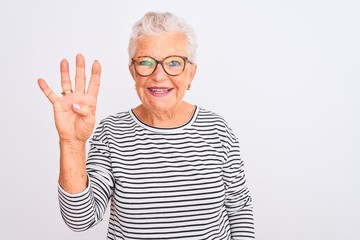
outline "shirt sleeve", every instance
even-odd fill
[[[229,219],[232,238],[234,240],[242,240],[253,239],[255,238],[254,225],[252,202],[249,190],[247,186],[244,169],[244,164],[240,156],[240,149],[238,140],[231,130],[227,128],[226,135],[225,151],[227,158],[223,167],[223,173],[226,191],[225,200],[225,204]]]
[[[111,159],[110,152],[108,147],[106,135],[101,124],[96,130],[92,139],[90,142],[90,148],[87,160],[87,166],[88,186],[83,192],[75,194],[66,193],[59,184],[58,191],[60,211],[64,221],[73,231],[84,231],[102,221],[105,212],[110,198],[112,194],[114,185],[114,180],[111,168]]]

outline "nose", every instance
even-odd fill
[[[152,79],[159,81],[166,79],[168,78],[167,74],[164,70],[161,64],[159,62],[158,64],[155,71],[152,75]]]

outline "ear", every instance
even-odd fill
[[[193,64],[191,67],[191,69],[189,75],[188,84],[191,84],[196,74],[197,68],[197,64]]]

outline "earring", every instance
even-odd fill
[[[191,90],[191,84],[188,84],[187,90]]]

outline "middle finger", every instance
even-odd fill
[[[85,91],[86,80],[85,69],[85,60],[81,53],[76,56],[76,65],[75,84],[75,91],[78,92],[84,93]]]

